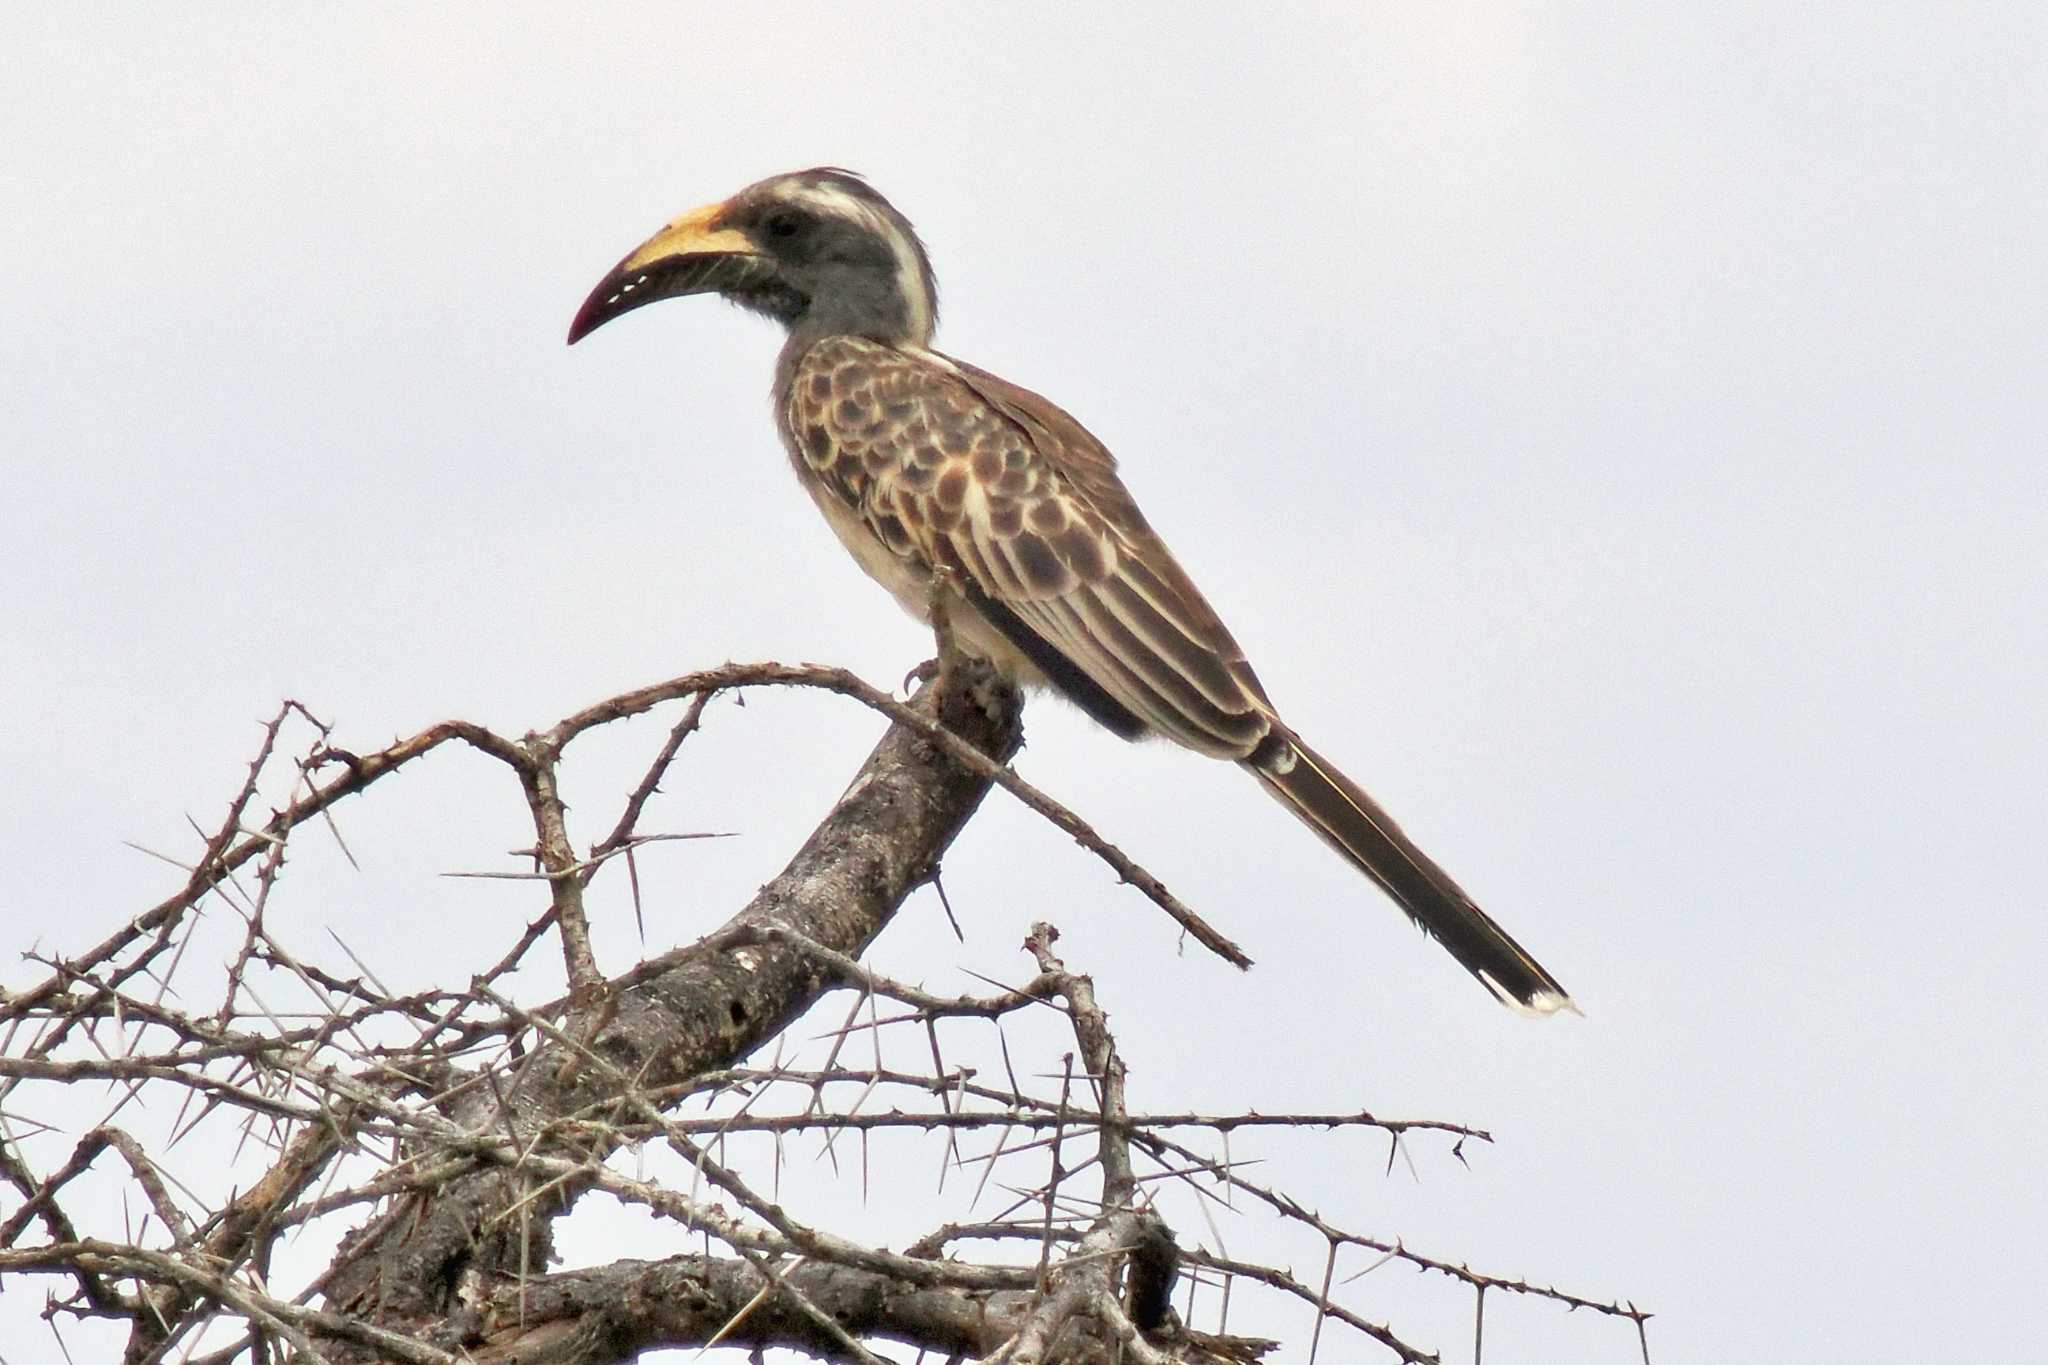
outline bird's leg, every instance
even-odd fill
[[[955,635],[950,614],[952,602],[959,599],[953,585],[956,571],[949,565],[936,565],[931,572],[928,585],[928,613],[936,644],[935,674],[942,682],[962,658]]]
[[[956,641],[949,611],[948,595],[957,572],[949,566],[938,566],[930,572],[927,585],[927,617],[934,634],[936,649],[935,656],[918,664],[905,675],[902,686],[906,692],[912,691],[913,684],[928,683],[946,673],[962,655]]]
[[[934,634],[936,649],[934,657],[922,661],[905,674],[902,685],[906,693],[911,692],[916,684],[930,683],[948,669],[950,663],[958,654],[946,598],[956,571],[947,566],[936,566],[928,572],[926,588],[926,616]]]

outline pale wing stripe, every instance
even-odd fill
[[[984,555],[982,544],[974,537],[955,534],[947,537],[955,557],[970,579],[985,593],[999,600],[1009,601],[1012,595],[1005,590],[993,567]]]
[[[1132,583],[1127,575],[1097,585],[1098,596],[1134,633],[1145,639],[1160,656],[1172,664],[1191,687],[1197,689],[1209,702],[1226,711],[1243,711],[1247,701],[1242,688],[1211,645],[1192,637],[1166,614],[1156,608]]]
[[[1106,646],[1101,634],[1080,617],[1073,598],[1012,605],[1012,610],[1119,701],[1153,725],[1177,733],[1186,727],[1176,708],[1119,655]]]
[[[1146,640],[1134,633],[1104,600],[1100,592],[1091,590],[1062,600],[1061,605],[1071,612],[1097,654],[1105,655],[1134,676],[1180,724],[1175,729],[1192,723],[1208,731],[1203,713],[1216,711],[1170,660],[1162,657]]]
[[[986,594],[1009,607],[1111,694],[1158,727],[1201,750],[1239,757],[1264,733],[1263,716],[1251,724],[1251,699],[1223,660],[1117,576],[1083,586],[1063,560],[1049,559],[1064,594],[1031,590],[1018,548],[1028,535],[1047,556],[1053,552],[1035,532],[1006,539],[992,536],[978,490],[969,495],[973,509],[963,529],[950,537],[964,568]],[[1136,568],[1136,561],[1126,555],[1119,567]]]
[[[1253,734],[1243,712],[1221,708],[1191,684],[1183,672],[1137,637],[1104,601],[1099,590],[1084,590],[1058,603],[1073,624],[1070,636],[1079,636],[1077,644],[1068,646],[1077,662],[1098,676],[1106,664],[1129,676],[1132,685],[1142,690],[1143,700],[1134,705],[1158,726],[1200,750],[1241,757],[1264,730],[1262,718]]]
[[[1056,644],[1064,654],[1108,692],[1155,729],[1199,751],[1236,756],[1243,748],[1210,731],[1163,693],[1140,669],[1106,642],[1101,631],[1083,622],[1078,610],[1085,602],[1072,598],[1037,604],[1026,622]]]
[[[978,537],[991,563],[1000,558],[1003,567],[1013,578],[1015,586],[1012,591],[996,595],[1013,606],[1022,602],[1056,599],[1076,590],[1080,580],[1071,568],[1059,558],[1045,538],[1032,531],[1009,537],[996,537],[989,533]],[[1028,551],[1039,559],[1038,572],[1049,580],[1046,586],[1034,586],[1032,570],[1024,563]],[[990,553],[991,548],[1000,554]]]
[[[1184,613],[1190,606],[1181,593],[1166,582],[1144,557],[1142,553],[1127,555],[1127,565],[1122,575],[1125,581],[1185,637],[1202,646],[1212,655],[1216,653],[1214,640],[1209,632],[1188,623]],[[1160,554],[1170,556],[1163,546],[1155,543]]]

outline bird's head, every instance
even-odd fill
[[[723,201],[683,214],[626,256],[595,288],[578,312],[567,335],[570,345],[613,318],[646,304],[675,296],[713,292],[781,321],[793,331],[813,335],[852,334],[919,346],[929,343],[935,319],[936,291],[928,258],[909,222],[861,178],[843,170],[820,168],[766,178]]]

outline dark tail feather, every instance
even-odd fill
[[[1411,842],[1390,817],[1370,796],[1282,727],[1277,728],[1243,764],[1282,803],[1389,894],[1424,932],[1441,942],[1447,950],[1505,1004],[1523,1013],[1548,1014],[1562,1009],[1579,1012],[1563,987],[1495,922],[1440,867]]]

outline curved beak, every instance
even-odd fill
[[[716,226],[726,204],[720,202],[696,209],[670,223],[625,257],[592,291],[573,319],[566,341],[572,345],[604,323],[646,304],[681,295],[722,291],[759,280],[772,266],[742,231]]]

